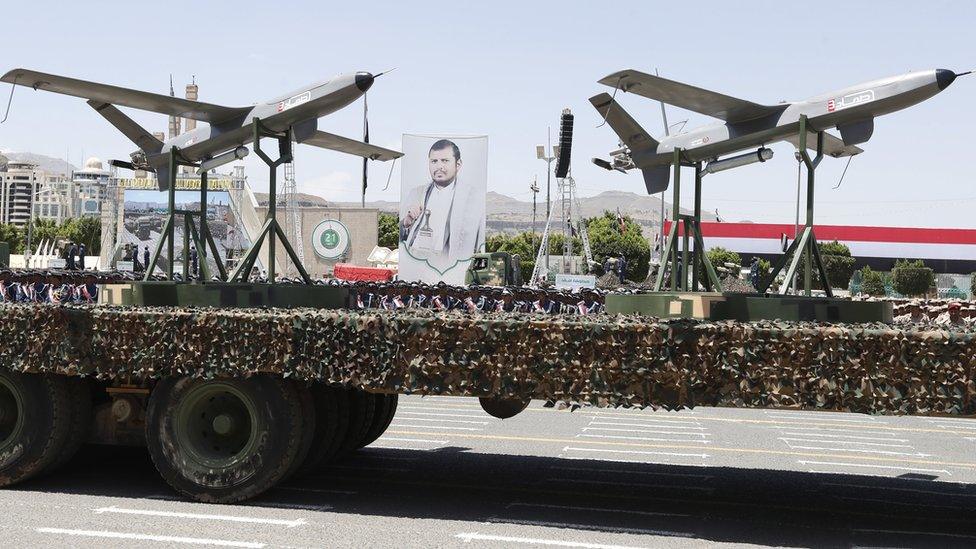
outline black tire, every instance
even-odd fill
[[[88,379],[73,377],[65,378],[68,391],[70,410],[70,423],[68,435],[63,447],[59,452],[57,457],[45,472],[53,472],[67,464],[74,456],[88,437],[92,421],[92,405],[90,385]]]
[[[285,477],[299,453],[303,442],[304,425],[301,398],[293,383],[275,377],[262,375],[244,379],[221,379],[167,378],[157,384],[150,397],[147,411],[146,440],[151,458],[164,480],[177,491],[197,501],[215,503],[233,503],[253,497],[269,489]]]
[[[365,438],[361,443],[360,448],[367,446],[377,440],[386,431],[393,419],[395,414],[398,402],[398,394],[375,394],[375,411],[372,423]]]
[[[314,401],[316,425],[312,446],[297,475],[305,475],[318,469],[330,461],[339,448],[348,427],[349,409],[347,397],[345,391],[319,384],[313,384],[310,390]]]
[[[337,453],[337,457],[342,458],[362,447],[362,443],[366,438],[373,420],[375,409],[375,401],[373,394],[357,389],[347,389],[347,393],[350,405],[349,427]]]
[[[0,486],[6,486],[26,480],[42,472],[57,460],[67,441],[71,424],[71,408],[67,378],[48,374],[27,374],[0,369]]]
[[[297,454],[289,470],[286,474],[283,480],[287,480],[299,472],[306,460],[313,445],[317,426],[317,418],[316,405],[309,387],[305,384],[297,382],[292,382],[297,395],[299,396],[303,421],[302,441]]]

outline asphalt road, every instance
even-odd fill
[[[610,410],[556,411],[535,403],[519,417],[503,421],[485,415],[474,399],[401,397],[398,414],[385,436],[350,459],[304,479],[293,480],[246,505],[216,506],[181,501],[159,478],[144,450],[88,446],[65,470],[0,492],[0,538],[4,547],[184,547],[205,545],[233,547],[572,547],[590,549],[629,547],[709,547],[726,545],[825,546],[976,546],[976,420],[875,417],[848,414],[702,408],[682,412]]]

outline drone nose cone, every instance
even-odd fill
[[[957,76],[953,71],[945,69],[936,69],[936,75],[937,83],[940,90],[943,90],[947,87],[954,81]]]
[[[374,77],[371,73],[365,72],[358,72],[355,77],[355,81],[356,85],[361,91],[366,92],[370,88],[374,81]]]

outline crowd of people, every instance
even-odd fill
[[[458,310],[474,314],[496,312],[512,312],[550,314],[592,315],[603,311],[603,296],[599,291],[586,289],[574,292],[537,289],[522,287],[450,286],[445,284],[431,285],[416,283],[394,283],[355,283],[357,307],[364,309],[398,310],[403,309],[425,309],[439,311]]]
[[[35,278],[28,277],[15,280],[9,277],[4,277],[0,272],[0,303],[48,303],[52,304],[69,303],[97,303],[98,291],[98,284],[93,276],[90,281],[77,282],[66,279],[52,279],[51,277],[39,275]]]

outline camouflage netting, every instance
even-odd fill
[[[894,414],[976,414],[976,386],[973,381],[976,332],[906,331],[882,324],[841,326],[816,323],[665,321],[633,316],[552,317],[499,313],[478,316],[413,310],[398,312],[305,309],[206,309],[79,307],[12,305],[0,307],[0,365],[17,370],[89,375],[103,379],[154,378],[173,375],[244,376],[257,372],[272,372],[299,379],[420,394],[530,397],[571,404],[677,408],[687,406],[788,407]]]

